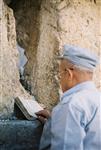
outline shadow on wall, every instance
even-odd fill
[[[20,79],[20,81],[22,85],[29,94],[33,95],[31,81],[32,80],[31,77],[33,73],[33,66],[36,67],[36,59],[37,49],[39,34],[39,24],[38,20],[40,8],[41,3],[40,0],[35,1],[35,0],[26,1],[26,0],[6,0],[6,2],[10,8],[12,8],[14,12],[15,22],[16,20],[16,25],[17,43],[17,48],[19,52],[19,61],[20,61],[18,65],[19,69]]]
[[[28,77],[24,75],[24,73],[25,67],[28,61],[28,60],[25,54],[25,50],[24,49],[20,47],[21,46],[17,44],[17,48],[19,52],[19,61],[18,65],[20,77],[20,82],[25,89],[27,92],[28,90],[28,92],[31,96],[31,86],[29,82],[28,84],[27,78]]]
[[[20,81],[21,83],[28,92],[36,98],[39,102],[44,104],[50,109],[56,104],[59,96],[59,91],[58,93],[59,86],[57,80],[55,79],[55,75],[57,75],[58,69],[58,64],[56,59],[56,55],[58,55],[59,49],[59,43],[57,37],[57,18],[58,18],[57,14],[57,10],[55,5],[53,1],[49,0],[50,1],[34,0],[27,1],[25,0],[11,0],[8,5],[10,7],[13,9],[15,19],[16,23],[16,28],[17,42],[19,46],[25,50],[24,53],[27,58],[27,62],[22,69],[23,71],[20,68]],[[24,72],[22,77],[21,72]]]

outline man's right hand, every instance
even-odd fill
[[[47,110],[45,109],[40,111],[36,113],[35,113],[40,121],[43,123],[45,123],[47,119],[51,116],[51,113]]]

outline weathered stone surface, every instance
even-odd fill
[[[48,108],[52,108],[55,104],[58,99],[58,85],[56,81],[55,76],[57,73],[58,68],[57,61],[53,58],[57,55],[59,46],[61,48],[64,43],[74,44],[82,47],[89,48],[94,51],[100,54],[100,41],[99,43],[100,36],[99,32],[100,24],[99,25],[100,19],[99,15],[100,7],[100,1],[96,1],[76,0],[68,1],[70,0],[60,0],[52,1],[54,0],[46,1],[37,1],[37,3],[33,0],[29,2],[31,3],[23,1],[23,2],[20,1],[18,7],[16,4],[15,16],[17,24],[18,41],[25,47],[26,51],[26,55],[29,61],[25,68],[25,77],[31,85],[31,93],[35,96],[38,101],[44,103]],[[99,88],[100,85],[99,80],[95,74],[94,80]],[[100,72],[98,67],[96,74],[100,76]],[[30,36],[21,36],[28,32]],[[30,30],[29,27],[29,21],[30,23]],[[20,21],[22,18],[22,24]],[[19,13],[21,15],[18,17]],[[26,17],[28,21],[25,20]],[[59,42],[56,40],[59,39]]]
[[[30,94],[35,95],[36,99],[40,102],[45,104],[49,108],[53,107],[57,101],[59,96],[58,91],[59,87],[55,77],[58,71],[58,65],[55,57],[64,43],[74,44],[83,47],[88,48],[96,52],[100,57],[100,42],[101,36],[100,25],[101,19],[100,15],[101,1],[99,0],[70,0],[37,0],[39,1],[33,0],[28,1],[24,0],[18,1],[17,0],[5,1],[10,5],[7,7],[1,0],[0,7],[1,11],[0,11],[1,25],[0,32],[1,40],[0,38],[1,45],[0,58],[1,56],[0,67],[1,71],[0,78],[0,89],[1,93],[0,106],[0,115],[4,114],[8,116],[12,114],[13,110],[13,97],[20,95],[27,95],[27,93],[21,85],[19,81],[19,74],[17,65],[18,59],[18,51],[16,47],[16,32],[17,34],[17,41],[20,46],[25,49],[25,54],[28,60],[27,64],[25,66],[24,74],[25,80],[30,90]],[[100,82],[100,72],[98,67],[94,79],[94,80],[99,88],[101,84]],[[16,30],[15,27],[15,21],[16,23]],[[14,11],[14,16],[12,15]]]
[[[13,111],[14,101],[14,97],[21,94],[27,95],[25,91],[21,85],[19,81],[19,74],[17,65],[18,63],[18,52],[16,46],[16,37],[15,24],[15,20],[13,15],[13,11],[1,0],[0,1],[0,117],[9,117],[12,115]]]
[[[45,104],[48,108],[52,108],[53,106],[56,102],[58,98],[58,85],[56,80],[55,77],[58,67],[57,68],[57,63],[54,57],[58,51],[58,44],[56,35],[57,33],[57,16],[56,5],[51,0],[49,1],[42,1],[38,0],[37,2],[34,0],[28,1],[22,0],[24,1],[15,1],[15,3],[11,3],[10,5],[14,11],[16,22],[17,40],[20,45],[25,49],[26,56],[28,60],[27,64],[26,64],[24,73],[25,79],[25,81],[26,79],[28,84],[30,84],[31,94],[35,96],[38,101]]]
[[[57,14],[56,9],[54,5],[55,4],[50,1],[42,1],[40,15],[40,32],[39,41],[37,49],[36,62],[36,66],[37,67],[33,68],[33,74],[32,78],[34,82],[33,83],[32,85],[34,93],[37,97],[39,102],[41,102],[45,104],[48,108],[52,108],[56,103],[58,99],[58,84],[55,78],[55,74],[56,75],[58,70],[58,66],[56,58],[55,58],[58,53],[59,44],[57,40]]]
[[[1,119],[0,124],[0,150],[38,150],[39,146],[40,139],[42,131],[42,126],[40,122],[38,121],[24,121],[18,120],[6,121],[8,120],[2,121]]]
[[[96,1],[91,0],[93,1],[87,0],[89,1],[83,0],[73,0],[71,1],[67,0],[63,0],[62,2],[57,5],[58,11],[58,16],[59,14],[58,21],[58,30],[60,42],[60,49],[64,43],[67,43],[77,45],[86,48],[90,49],[96,53],[101,57],[100,44],[101,34],[100,30],[101,24],[100,25],[101,19],[101,1],[98,0]],[[94,81],[95,81],[97,86],[99,87],[101,86],[101,82],[98,81],[100,81],[101,73],[100,68],[98,68],[94,77]]]

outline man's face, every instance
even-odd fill
[[[59,74],[60,84],[63,92],[64,92],[71,88],[71,82],[72,84],[71,80],[72,80],[70,76],[70,71],[72,70],[69,70],[68,64],[66,60],[62,60],[60,61],[59,70]],[[72,73],[72,72],[71,71],[71,73]]]

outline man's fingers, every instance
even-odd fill
[[[48,120],[47,119],[41,116],[38,116],[38,119],[43,123],[44,123]]]
[[[40,112],[34,113],[38,116],[41,116],[48,119],[50,116],[51,115],[50,112],[44,109],[45,110],[38,111]]]
[[[42,109],[41,111],[34,113],[37,115],[44,115],[44,111]]]

